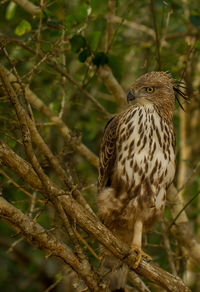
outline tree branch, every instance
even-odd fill
[[[100,66],[97,72],[98,77],[101,79],[109,91],[115,99],[118,105],[123,107],[124,106],[127,104],[126,101],[126,95],[124,91],[114,76],[111,70],[108,66],[104,65],[106,66]]]
[[[98,280],[96,274],[91,270],[89,274],[85,269],[85,267],[77,258],[73,253],[70,248],[65,245],[64,243],[59,241],[42,227],[27,216],[25,215],[19,210],[10,204],[2,197],[0,197],[0,216],[5,220],[10,223],[12,228],[18,233],[19,232],[32,244],[38,248],[42,250],[49,256],[53,256],[60,260],[64,263],[70,265],[85,281],[89,288],[93,291],[99,292],[103,291],[102,288],[98,287]]]
[[[111,50],[112,42],[113,42],[114,32],[113,24],[114,24],[113,18],[115,14],[116,2],[116,0],[109,0],[108,3],[108,8],[107,23],[106,40],[106,47],[105,49],[108,54]]]
[[[41,9],[37,6],[31,2],[27,0],[13,0],[15,3],[21,7],[26,11],[32,15],[39,15],[41,13]]]
[[[124,23],[122,24],[131,28],[131,30],[136,31],[138,30],[147,34],[153,38],[155,38],[155,34],[153,30],[147,26],[142,24],[126,20],[125,18],[124,20],[120,17],[115,15],[114,17],[113,15],[113,22],[118,23]]]
[[[125,262],[131,268],[133,268],[137,256],[134,252],[129,255],[130,250],[127,245],[116,238],[112,234],[98,219],[77,203],[74,199],[69,196],[66,196],[65,193],[53,186],[52,187],[52,191],[54,191],[55,195],[60,201],[66,213],[83,229],[87,232],[91,234],[103,245],[108,249],[116,256]],[[136,270],[137,273],[143,276],[150,281],[155,283],[163,287],[169,291],[177,292],[184,291],[190,291],[183,283],[180,278],[174,276],[163,270],[154,264],[152,263],[148,263],[143,259],[140,264]],[[7,159],[5,157],[5,162],[7,162],[7,166],[17,173],[24,173],[23,168],[27,169],[27,163],[22,163],[23,159],[16,158],[20,162],[20,169],[16,170],[13,166],[11,160],[10,163],[12,165],[8,165]],[[3,153],[5,146],[2,150],[0,147],[0,157],[3,164],[4,160]],[[31,181],[28,176],[29,182],[35,182],[32,177]],[[6,149],[6,152],[8,156],[8,149]],[[34,175],[33,170],[30,175]],[[37,177],[35,173],[35,178],[37,181]],[[11,156],[13,157],[12,151]],[[39,186],[40,188],[41,182]]]
[[[158,70],[161,71],[161,67],[162,67],[161,63],[160,48],[160,41],[157,27],[156,16],[155,5],[154,0],[151,0],[150,2],[150,6],[152,15],[153,23],[155,34],[156,51],[157,57],[158,66]]]

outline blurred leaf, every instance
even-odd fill
[[[198,41],[200,40],[196,41],[195,46],[194,46],[197,51],[200,51],[200,41]]]
[[[70,34],[71,32],[72,27],[77,23],[76,18],[75,19],[74,15],[67,15],[65,19],[65,25],[67,29],[67,33]]]
[[[93,31],[93,33],[91,37],[90,37],[88,41],[90,46],[91,50],[95,51],[97,49],[101,36],[102,32],[100,31]]]
[[[75,18],[79,21],[81,21],[85,19],[88,15],[88,5],[84,4],[82,5],[81,5],[77,11],[76,15],[75,13]]]
[[[198,14],[196,14],[192,13],[189,18],[191,23],[196,27],[200,27],[200,15]]]
[[[84,62],[85,62],[87,58],[91,55],[90,51],[87,49],[84,50],[80,53],[78,57],[79,61],[83,63]]]
[[[14,17],[17,5],[15,5],[17,4],[11,1],[8,5],[6,11],[5,19],[6,18],[8,20],[12,19]]]
[[[93,10],[97,10],[102,7],[102,3],[103,1],[96,0],[92,0],[90,1],[92,9]]]
[[[49,17],[53,17],[53,14],[50,10],[46,9],[43,11],[43,16],[47,18]]]
[[[117,56],[113,55],[109,55],[108,58],[109,59],[108,64],[111,68],[113,72],[113,73],[117,79],[121,79],[123,72],[123,67],[122,62],[123,62],[122,58],[120,58]]]
[[[71,50],[76,53],[78,53],[79,52],[81,48],[85,48],[86,44],[86,41],[84,37],[79,34],[75,35],[70,39],[71,46]]]
[[[31,31],[32,28],[30,23],[28,21],[24,20],[23,19],[17,27],[16,26],[15,33],[16,35],[21,36],[30,31]]]
[[[93,64],[97,66],[98,68],[100,65],[104,66],[102,65],[108,64],[109,60],[107,55],[103,52],[98,52],[92,60]]]

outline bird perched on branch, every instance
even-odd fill
[[[134,266],[137,267],[143,254],[141,249],[142,241],[142,231],[150,228],[161,218],[165,206],[166,196],[166,191],[174,179],[175,169],[175,138],[172,120],[173,116],[175,96],[179,101],[177,93],[186,99],[185,95],[181,90],[177,88],[177,83],[168,73],[162,72],[152,72],[139,77],[131,87],[127,96],[127,100],[130,105],[126,110],[112,118],[106,125],[101,143],[98,188],[98,214],[105,225],[120,239],[128,244],[130,248],[138,252],[138,260]],[[109,252],[105,249],[102,249],[103,259],[101,269],[101,273],[108,282],[111,291],[124,291],[128,269],[126,265],[122,263]]]

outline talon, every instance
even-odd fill
[[[134,267],[132,268],[136,269],[137,269],[137,268],[139,265],[141,261],[142,257],[146,259],[148,262],[153,260],[152,259],[148,254],[147,254],[143,252],[143,250],[137,247],[132,247],[130,253],[135,252],[133,253],[137,253],[136,260],[134,264]]]
[[[152,261],[152,258],[147,254],[143,252],[142,251],[142,255],[146,260],[147,261],[149,262]]]

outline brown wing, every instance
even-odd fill
[[[108,187],[109,187],[111,183],[111,179],[112,171],[114,167],[116,158],[116,144],[117,132],[119,121],[119,115],[117,115],[112,118],[107,124],[105,128],[101,143],[99,159],[100,159],[99,166],[99,171],[98,188],[98,192],[100,192],[103,188]]]

